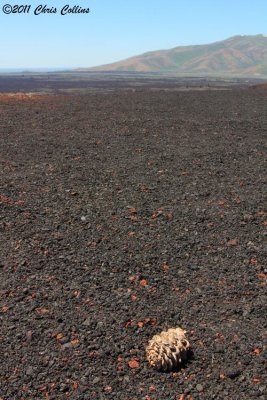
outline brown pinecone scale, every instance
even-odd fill
[[[146,357],[150,365],[154,368],[159,371],[170,371],[178,368],[181,363],[187,360],[188,356],[188,352],[190,348],[190,344],[185,335],[187,332],[180,328],[171,328],[166,331],[164,331],[157,335],[153,336],[151,340],[150,340],[146,349]]]

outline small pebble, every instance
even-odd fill
[[[214,348],[214,352],[217,353],[224,353],[225,349],[224,348],[221,344],[216,344]]]
[[[230,379],[234,379],[235,378],[241,374],[241,371],[239,370],[230,370],[226,372],[226,376],[230,378]]]
[[[89,318],[87,318],[83,323],[84,326],[90,326],[91,324],[91,319]]]
[[[199,392],[202,392],[203,390],[203,386],[201,384],[197,384],[196,386],[196,390]]]
[[[65,343],[64,343],[62,347],[64,349],[68,349],[73,347],[71,343],[69,342]]]
[[[32,376],[34,372],[34,371],[33,367],[29,366],[26,370],[26,375]]]
[[[259,389],[260,392],[263,393],[266,391],[267,394],[267,387],[265,386],[260,386]]]

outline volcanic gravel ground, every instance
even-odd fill
[[[211,399],[266,399],[266,342],[267,314],[266,277],[266,232],[267,218],[264,209],[264,192],[266,185],[265,143],[267,128],[267,93],[248,90],[170,92],[156,91],[94,93],[84,96],[70,96],[0,97],[1,178],[0,205],[1,209],[0,308],[1,400],[58,399],[180,400]],[[185,328],[194,354],[180,370],[168,373],[158,372],[150,368],[145,360],[144,349],[151,337],[165,329],[178,326]]]

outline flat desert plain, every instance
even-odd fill
[[[1,400],[61,399],[174,400],[222,399],[237,400],[266,399],[266,330],[267,326],[266,265],[266,175],[267,91],[234,88],[229,90],[178,91],[150,90],[95,92],[84,95],[0,95],[0,102],[0,228],[1,232],[0,277],[0,308]],[[177,370],[167,373],[155,371],[147,363],[144,350],[152,336],[171,327],[183,327],[193,350],[188,361]]]

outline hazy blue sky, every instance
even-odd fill
[[[1,35],[0,58],[0,68],[39,67],[88,67],[116,61],[151,50],[166,49],[181,45],[209,43],[215,41],[222,40],[238,34],[244,35],[263,34],[267,35],[267,0],[46,0],[0,0],[0,31]],[[29,14],[3,14],[3,8],[5,4],[17,4],[32,5]],[[76,5],[86,8],[90,7],[90,13],[83,15],[79,14],[61,15],[60,11],[65,4]],[[34,15],[35,8],[40,3],[57,9],[57,14]]]

